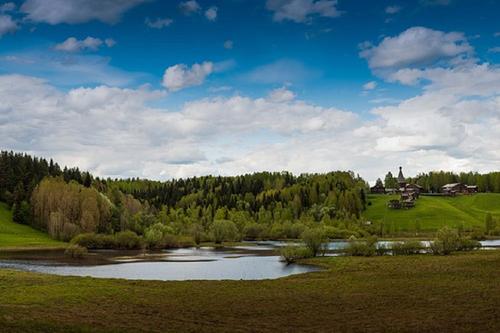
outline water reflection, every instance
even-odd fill
[[[49,262],[19,261],[0,261],[0,268],[18,269],[35,272],[71,276],[88,276],[100,278],[115,278],[149,280],[252,280],[271,279],[319,270],[316,267],[296,264],[288,265],[280,261],[279,257],[275,255],[260,255],[244,252],[223,250],[205,249],[184,249],[169,251],[163,254],[153,254],[149,257],[139,256],[117,256],[114,264],[94,265],[87,266],[83,265],[72,265]]]

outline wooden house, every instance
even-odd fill
[[[452,196],[459,194],[467,194],[469,193],[467,187],[467,185],[460,183],[451,183],[443,186],[442,186],[441,190],[444,194]]]

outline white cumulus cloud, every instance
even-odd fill
[[[89,50],[90,51],[97,51],[104,43],[108,47],[112,47],[117,43],[113,39],[109,38],[105,39],[104,41],[98,38],[88,36],[85,39],[79,40],[74,37],[69,37],[63,42],[55,45],[55,49],[59,51],[70,52],[77,52]]]
[[[184,64],[177,64],[166,69],[164,74],[162,83],[164,87],[171,91],[178,91],[189,87],[201,85],[205,80],[207,76],[211,74],[214,70],[214,63],[206,61],[200,64],[196,63],[189,67]]]
[[[360,56],[366,59],[371,69],[396,69],[406,67],[410,67],[428,65],[440,59],[451,59],[458,56],[471,53],[473,50],[463,33],[457,32],[450,32],[448,33],[423,27],[413,27],[404,31],[400,34],[394,37],[386,37],[377,45],[372,45],[368,43],[363,43]]]

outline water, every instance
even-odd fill
[[[145,257],[141,255],[139,256],[115,257],[112,264],[92,265],[79,265],[48,261],[26,261],[22,260],[10,261],[0,261],[0,268],[6,268],[59,275],[70,276],[88,276],[98,278],[117,278],[137,280],[161,280],[168,281],[191,280],[250,280],[273,279],[296,274],[317,271],[317,267],[297,264],[287,265],[281,261],[277,255],[263,255],[256,252],[246,251],[221,251],[210,249],[181,249]]]
[[[139,280],[161,280],[168,281],[191,280],[251,280],[272,279],[319,270],[317,267],[297,264],[287,265],[281,261],[275,250],[287,244],[301,244],[276,241],[249,242],[248,245],[221,249],[205,248],[197,249],[193,248],[172,250],[156,253],[148,253],[105,251],[93,252],[84,260],[71,260],[60,253],[48,253],[24,254],[5,260],[0,260],[0,268],[6,268],[59,275],[72,276],[87,276],[99,278],[117,278]],[[329,255],[338,255],[348,246],[349,242],[343,241],[328,242]],[[500,247],[500,240],[481,241],[483,248],[491,249]],[[380,241],[377,245],[390,247],[393,241]],[[429,246],[430,241],[423,241],[424,246]]]

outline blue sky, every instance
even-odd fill
[[[68,125],[61,119],[39,114],[38,125],[24,124],[11,114],[24,112],[18,101],[12,101],[0,117],[13,133],[4,142],[2,149],[29,149],[35,153],[56,157],[103,175],[166,178],[211,173],[231,174],[264,169],[290,169],[295,172],[309,172],[343,168],[365,171],[369,180],[388,169],[403,163],[413,173],[434,168],[491,170],[500,158],[495,150],[486,159],[472,143],[457,148],[457,133],[466,132],[470,141],[485,144],[493,137],[477,137],[477,124],[468,125],[468,118],[442,119],[445,107],[453,118],[465,106],[464,101],[480,99],[486,108],[497,102],[497,90],[486,93],[479,87],[496,83],[500,53],[500,29],[497,18],[500,8],[499,1],[440,0],[391,1],[267,0],[156,1],[132,0],[109,1],[84,0],[25,0],[0,3],[0,75],[7,81],[22,80],[29,92],[47,103],[47,94],[65,101],[73,95],[85,92],[80,101],[98,92],[112,99],[113,94],[132,94],[126,105],[106,105],[105,98],[83,104],[90,108],[100,102],[98,109],[119,119],[123,108],[141,108],[139,137],[128,137],[135,123],[124,124],[120,129],[101,128],[93,139],[75,129],[71,133],[71,147],[47,142],[44,133],[62,130]],[[159,148],[146,161],[118,168],[113,161],[106,161],[107,151],[102,151],[99,158],[91,156],[92,147],[109,145],[104,135],[110,133]],[[428,132],[404,134],[402,114],[419,126],[425,120],[455,124],[448,139],[439,140]],[[436,94],[449,101],[448,105],[420,107],[434,110],[425,117],[406,108],[417,99],[423,103]],[[264,121],[292,122],[284,128],[260,122],[246,127],[238,121],[261,107],[264,115],[257,113]],[[149,122],[156,117],[174,127],[172,132],[147,138]],[[366,133],[359,135],[367,142],[352,142],[352,152],[345,151],[346,133]],[[317,145],[317,153],[309,157],[296,156],[291,147],[300,147],[309,152],[306,144]],[[465,86],[458,78],[477,75],[477,80],[492,78],[473,87]],[[109,146],[109,150],[122,152],[113,160],[125,159],[133,150]],[[479,122],[497,120],[496,115],[483,111]],[[276,160],[262,154],[263,148],[275,148],[269,155],[282,157]],[[365,165],[382,155],[383,161],[371,168]],[[251,108],[244,116],[234,119],[235,111]],[[431,167],[418,162],[426,159],[440,161]],[[320,142],[332,148],[327,154],[321,154]],[[229,116],[217,108],[235,109]],[[216,124],[209,117],[228,118]],[[271,112],[276,112],[285,120],[274,118]],[[86,117],[77,110],[76,117]],[[176,119],[163,119],[165,114]]]

